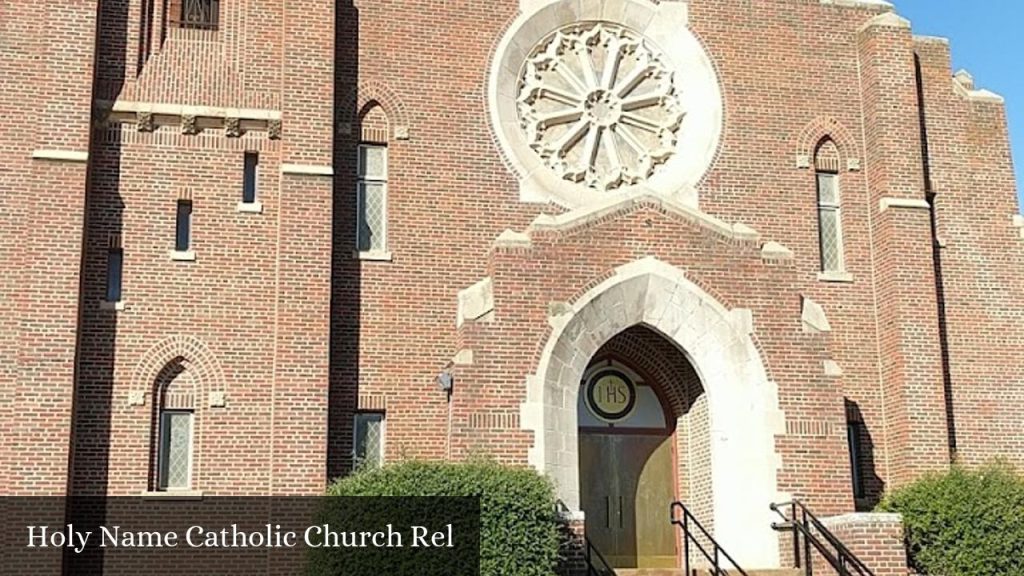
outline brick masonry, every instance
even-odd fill
[[[823,3],[816,0],[690,0],[689,25],[715,66],[726,112],[716,158],[697,188],[701,213],[757,231],[745,239],[725,238],[651,200],[625,205],[570,233],[530,228],[537,215],[565,213],[558,205],[524,203],[488,120],[487,77],[498,41],[518,14],[519,2],[222,0],[219,30],[186,30],[172,26],[163,1],[0,2],[0,249],[0,349],[10,361],[0,365],[0,488],[11,495],[138,494],[153,487],[155,382],[167,364],[182,361],[194,372],[196,423],[194,488],[206,494],[311,494],[350,469],[354,411],[387,410],[387,459],[464,457],[481,453],[525,465],[534,439],[520,412],[550,330],[552,304],[571,303],[622,266],[650,256],[676,268],[727,308],[751,310],[754,340],[785,419],[775,438],[778,492],[804,498],[824,516],[870,507],[885,490],[947,466],[952,456],[972,465],[998,455],[1024,466],[1024,427],[1014,408],[1024,402],[1022,265],[1023,248],[1003,102],[952,71],[946,41],[914,36],[907,23],[872,3]],[[364,133],[387,142],[389,155],[388,260],[355,259],[355,146]],[[820,149],[822,162],[839,165],[846,278],[820,278],[814,167]],[[494,303],[489,314],[456,327],[457,293],[491,277]],[[107,250],[114,236],[125,250],[123,311],[103,306]],[[173,261],[175,204],[183,194],[192,198],[195,261]],[[238,211],[245,151],[260,152],[260,213]],[[853,502],[845,424],[859,421],[866,498]],[[800,314],[805,297],[821,305],[831,330],[807,331]],[[446,368],[457,378],[450,405],[434,378]],[[766,243],[784,246],[780,258],[766,256]],[[711,434],[696,417],[686,433]],[[179,106],[175,113],[146,112],[151,105]],[[711,489],[709,475],[682,490]],[[648,365],[665,359],[650,342]],[[493,244],[508,229],[518,241]]]

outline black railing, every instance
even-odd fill
[[[585,538],[586,552],[587,572],[588,576],[616,576],[613,568],[608,563],[600,553],[598,549],[594,547],[589,538]]]
[[[194,29],[217,30],[219,23],[220,0],[180,0],[180,13],[170,15],[180,27]]]
[[[671,523],[682,528],[684,552],[683,556],[685,575],[691,576],[691,541],[710,564],[713,576],[726,576],[730,573],[722,566],[722,559],[726,560],[732,568],[730,569],[744,576],[749,576],[722,547],[714,539],[709,533],[681,502],[673,502],[670,511]],[[712,550],[709,552],[694,533],[693,529],[697,529],[706,542],[710,544]],[[681,517],[677,516],[677,510],[682,512]]]
[[[793,535],[793,551],[795,568],[803,568],[805,576],[813,576],[813,560],[810,555],[813,547],[827,563],[841,576],[874,576],[873,572],[848,549],[804,504],[797,500],[785,503],[773,504],[769,507],[782,517],[784,522],[772,524],[772,528],[778,531],[791,531]],[[784,512],[785,508],[789,510],[789,517]]]

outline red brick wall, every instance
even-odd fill
[[[823,522],[843,544],[877,576],[906,576],[908,570],[902,522],[898,514],[849,514],[831,518],[822,518]],[[816,574],[836,574],[817,553],[812,552],[815,556],[814,570]]]
[[[214,409],[200,393],[199,489],[215,493],[317,492],[326,479],[348,471],[354,410],[387,408],[387,459],[489,453],[522,464],[533,437],[518,426],[519,406],[547,333],[548,304],[570,301],[617,266],[650,255],[680,267],[728,306],[752,309],[756,338],[786,414],[787,432],[775,440],[783,459],[778,489],[806,497],[820,513],[852,511],[845,441],[845,413],[856,413],[865,423],[868,506],[883,489],[948,462],[947,413],[951,411],[958,455],[972,464],[997,454],[1024,459],[1022,427],[1012,407],[1024,400],[1021,389],[1020,274],[1024,244],[1010,218],[1017,210],[1002,105],[970,99],[953,89],[945,44],[918,40],[899,25],[858,30],[877,11],[793,0],[692,0],[690,22],[717,68],[725,100],[724,132],[717,158],[700,186],[700,208],[730,223],[741,222],[794,251],[795,259],[771,266],[760,259],[759,243],[727,243],[647,204],[572,235],[538,234],[531,249],[490,247],[503,230],[523,231],[537,214],[559,208],[519,203],[517,185],[500,158],[488,121],[485,85],[493,48],[516,13],[518,2],[326,2],[224,1],[216,32],[187,32],[166,26],[162,13],[147,19],[142,0],[103,2],[96,35],[96,2],[0,3],[0,70],[3,74],[0,133],[0,248],[7,254],[0,277],[0,322],[0,352],[18,361],[0,365],[0,418],[4,423],[0,485],[14,493],[89,493],[136,494],[151,483],[152,397],[141,407],[127,401],[134,382],[154,377],[139,368],[166,359],[150,350],[170,337],[187,336],[200,343],[177,351],[186,357],[215,358],[224,389],[228,405]],[[213,130],[188,137],[172,126],[141,134],[132,126],[89,129],[92,96],[96,99],[279,110],[285,120],[282,141],[257,131],[235,140]],[[357,114],[369,101],[379,101],[389,131],[389,262],[353,259]],[[836,142],[839,163],[848,282],[820,281],[814,174],[796,163],[827,136]],[[497,304],[493,322],[455,327],[456,293],[487,276],[493,277]],[[109,234],[120,234],[125,251],[124,312],[100,310]],[[196,262],[171,262],[175,200],[188,187],[194,202]],[[262,214],[238,214],[243,151],[260,150]],[[881,198],[923,200],[934,191],[938,236],[946,244],[935,267],[930,213],[924,209],[880,208]],[[833,330],[828,334],[805,334],[799,321],[802,295],[823,305]],[[458,367],[451,405],[434,377],[460,349],[473,349],[474,364]],[[87,151],[92,138],[88,187],[85,164],[30,160],[34,149]],[[335,175],[281,174],[282,163],[332,167]],[[839,363],[842,378],[823,376],[825,359]],[[921,150],[922,108],[928,143]],[[76,447],[67,472],[72,427]],[[914,56],[921,62],[919,95]]]
[[[932,39],[920,39],[914,46],[920,62],[925,125],[928,138],[928,181],[935,198],[937,236],[941,241],[939,269],[944,304],[952,419],[957,458],[971,465],[996,456],[1008,457],[1019,465],[1024,465],[1024,424],[1009,406],[1020,405],[1024,398],[1024,368],[1018,360],[1024,351],[1024,339],[1017,320],[1024,311],[1024,303],[1019,296],[1024,288],[1019,271],[1024,263],[1024,239],[1012,224],[1012,215],[1019,214],[1003,104],[969,98],[952,86],[949,44]]]

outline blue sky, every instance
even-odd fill
[[[1024,0],[889,0],[895,5],[897,13],[911,21],[915,34],[949,37],[951,44],[954,71],[964,68],[974,76],[976,87],[990,90],[1005,97],[1010,127],[1010,136],[1013,147],[1019,197],[1024,198]]]

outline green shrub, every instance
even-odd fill
[[[930,475],[885,497],[879,506],[880,511],[902,513],[904,521],[911,563],[919,572],[933,576],[1024,576],[1024,478],[1006,463],[996,462],[974,471],[955,466],[947,473]]]
[[[559,548],[559,526],[553,488],[550,482],[531,469],[506,467],[488,462],[454,463],[426,462],[406,462],[375,469],[364,470],[339,480],[329,487],[328,496],[474,496],[480,498],[480,576],[552,576],[558,558]]]

